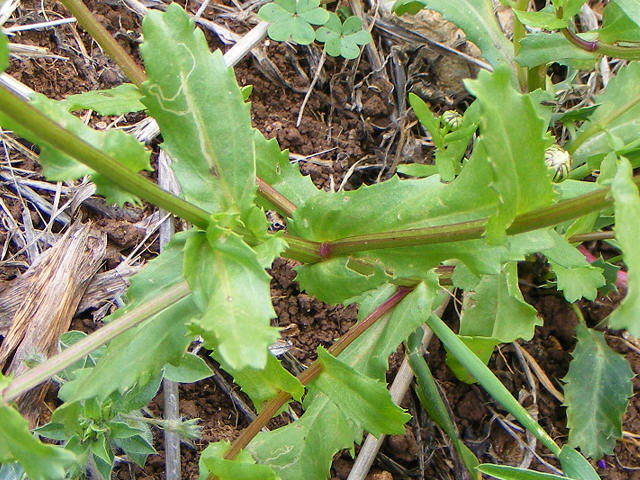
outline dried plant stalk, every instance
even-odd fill
[[[24,274],[15,280],[0,293],[0,334],[2,325],[8,326],[8,330],[0,348],[0,364],[5,372],[20,375],[29,368],[25,360],[49,357],[56,353],[59,336],[68,330],[73,316],[89,283],[97,271],[105,255],[106,236],[91,229],[91,224],[77,224],[72,226],[52,247],[41,255]],[[17,400],[18,406],[22,414],[34,425],[39,413],[39,406],[46,391],[45,387],[32,390]]]

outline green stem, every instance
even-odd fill
[[[209,222],[209,213],[192,204],[161,189],[151,181],[137,174],[60,126],[52,120],[2,86],[0,86],[0,112],[19,124],[30,132],[36,138],[86,165],[125,190],[151,203],[176,215],[201,228],[206,229]]]
[[[191,203],[163,190],[151,181],[139,175],[85,142],[72,133],[62,127],[0,84],[0,111],[29,131],[32,136],[86,165],[123,189],[205,230],[209,223],[209,213]],[[319,254],[320,243],[285,235],[290,248],[284,252],[290,258],[305,262],[316,262],[322,259]],[[258,179],[260,193],[277,204],[287,206],[293,211],[296,207],[283,196],[276,192],[275,196],[268,193],[276,191],[264,182]]]
[[[267,200],[274,205],[279,212],[283,213],[286,217],[291,218],[297,207],[287,198],[259,177],[256,175],[256,183],[258,188],[258,192]]]
[[[574,32],[566,28],[561,30],[566,39],[570,41],[574,45],[586,51],[621,59],[636,60],[640,59],[640,47],[624,47],[603,43],[599,41],[587,41],[580,37]]]
[[[487,219],[477,220],[446,225],[355,236],[345,238],[321,244],[319,253],[322,258],[327,258],[334,255],[342,255],[371,250],[435,244],[481,238],[484,233]],[[555,225],[607,207],[611,205],[612,200],[607,197],[611,188],[608,187],[567,200],[517,216],[507,230],[507,234],[512,235]],[[640,176],[635,176],[633,181],[640,185]]]
[[[182,281],[153,298],[89,335],[60,353],[54,356],[15,379],[11,383],[1,394],[1,402],[9,402],[58,373],[103,345],[152,316],[157,314],[191,293],[189,286],[186,282]]]
[[[134,60],[93,16],[81,0],[60,0],[70,12],[71,12],[78,22],[91,36],[117,65],[119,65],[127,77],[139,88],[146,79],[146,75],[139,67]]]
[[[474,377],[485,390],[508,411],[528,430],[539,440],[558,458],[561,449],[544,430],[518,402],[491,371],[460,339],[440,318],[432,314],[427,321],[427,324],[447,349]]]
[[[616,234],[612,231],[604,231],[602,232],[592,232],[574,235],[567,240],[571,243],[580,243],[588,241],[614,239]]]
[[[520,41],[524,38],[526,32],[524,27],[515,14],[513,16],[513,39],[514,56],[515,58],[518,54],[521,47]],[[516,69],[521,92],[529,91],[527,68],[516,64]],[[529,0],[517,0],[516,4],[511,8],[522,11],[526,10],[529,2]]]

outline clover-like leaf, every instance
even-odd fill
[[[319,7],[319,0],[278,0],[263,6],[258,13],[259,18],[271,23],[268,28],[268,33],[270,38],[277,41],[291,41],[303,45],[311,44],[315,38],[315,33],[311,25],[323,25],[329,18],[329,13],[323,8]]]
[[[359,46],[367,44],[371,41],[371,37],[370,33],[362,28],[362,22],[360,18],[355,16],[351,16],[342,23],[335,13],[329,13],[329,18],[325,24],[316,31],[316,39],[320,42],[325,43],[325,49],[328,55],[336,57],[341,56],[347,59],[356,59],[360,53]]]

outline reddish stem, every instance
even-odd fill
[[[367,316],[353,327],[328,350],[332,355],[337,356],[379,319],[391,310],[411,292],[414,288],[404,287],[399,287],[396,292]],[[291,397],[289,393],[280,391],[264,408],[258,416],[240,435],[231,445],[224,458],[230,460],[234,459],[238,454],[266,424]],[[322,371],[322,365],[316,361],[297,377],[302,384],[306,385]],[[210,474],[208,479],[214,479],[216,475]]]

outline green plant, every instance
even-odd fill
[[[640,201],[632,168],[639,160],[634,122],[640,112],[640,64],[631,63],[620,70],[566,146],[574,161],[569,180],[554,185],[543,157],[555,140],[549,130],[554,114],[542,101],[555,93],[549,81],[548,92],[532,91],[548,58],[535,63],[525,34],[517,33],[512,44],[498,27],[489,1],[467,0],[460,2],[400,0],[397,11],[434,8],[461,26],[495,69],[466,82],[476,99],[454,132],[413,97],[410,101],[437,146],[437,175],[402,181],[397,178],[350,192],[320,192],[288,162],[288,154],[251,127],[248,104],[220,53],[210,53],[203,35],[176,4],[163,13],[151,12],[144,21],[143,57],[148,79],[131,69],[147,112],[158,121],[183,197],[169,195],[131,170],[148,168],[148,151],[131,140],[93,131],[78,123],[65,106],[39,96],[27,105],[0,86],[0,124],[41,145],[43,172],[58,179],[91,175],[110,202],[147,200],[193,223],[193,229],[176,235],[165,251],[131,281],[126,306],[109,317],[109,324],[15,379],[0,377],[0,462],[19,462],[31,478],[59,478],[78,469],[89,452],[100,461],[103,475],[108,475],[111,442],[120,428],[133,438],[145,438],[145,428],[125,422],[148,398],[162,372],[194,361],[185,350],[198,334],[217,360],[249,396],[261,414],[233,444],[221,442],[207,446],[200,459],[201,478],[325,478],[335,452],[361,441],[364,430],[377,434],[401,432],[408,415],[392,402],[383,382],[389,355],[425,322],[448,348],[450,365],[462,379],[478,381],[557,457],[566,475],[576,480],[599,478],[591,466],[574,448],[596,458],[612,449],[631,388],[629,366],[593,331],[581,325],[567,386],[570,436],[568,445],[558,446],[484,366],[496,345],[532,336],[540,320],[519,292],[516,265],[529,254],[541,252],[548,258],[558,288],[568,301],[594,298],[605,282],[601,268],[589,264],[572,244],[572,239],[608,225],[613,212],[616,238],[628,269],[629,294],[609,320],[610,326],[640,336],[637,312],[640,260],[632,242],[640,233]],[[267,350],[279,332],[268,323],[274,316],[265,269],[279,254],[302,261],[297,277],[303,289],[329,303],[358,303],[360,322],[298,377],[291,376]],[[66,441],[65,448],[39,443],[9,402],[39,382],[72,367],[60,394],[64,402],[53,414],[53,423],[42,431]],[[547,28],[560,28],[565,36],[548,35],[554,50],[567,38],[593,62],[599,49],[622,48],[631,57],[635,47],[582,43],[582,37],[564,28],[582,2],[554,2],[554,23],[546,16],[519,16],[524,21],[545,21]],[[456,267],[448,279],[468,297],[457,336],[432,311],[440,301],[443,261]],[[451,436],[456,434],[440,408],[413,341],[408,349],[421,383],[423,401],[431,402],[434,418]],[[295,423],[266,433],[259,430],[290,399],[302,400],[305,412]],[[481,464],[477,469],[499,478],[544,478],[537,473]],[[268,234],[263,209],[274,209],[287,218],[287,233]],[[108,342],[95,364],[73,364]],[[585,369],[599,376],[579,390],[574,388]],[[620,385],[612,392],[595,380],[613,375]],[[596,428],[585,434],[575,423],[575,417],[588,418]],[[478,464],[460,442],[456,445],[470,470]],[[596,183],[578,180],[595,169],[601,172]],[[632,22],[622,6],[612,14]],[[388,205],[383,218],[370,205]],[[594,358],[583,353],[594,347],[603,353]],[[608,23],[607,37],[611,43],[616,30]],[[586,59],[577,52],[567,63]],[[147,450],[130,452],[142,460]],[[470,157],[463,156],[474,135]],[[291,17],[307,10],[287,10]]]
[[[260,18],[270,23],[268,30],[269,37],[277,41],[287,41],[291,40],[296,43],[303,45],[311,44],[315,38],[315,31],[311,25],[323,25],[329,20],[329,12],[320,6],[319,0],[305,0],[301,1],[293,0],[275,0],[274,2],[266,4],[260,9],[259,14]]]
[[[369,32],[362,29],[362,22],[360,18],[352,15],[341,22],[337,14],[331,13],[329,19],[320,27],[316,33],[316,38],[319,42],[324,43],[327,54],[334,57],[341,56],[347,59],[356,59],[360,53],[359,46],[367,44],[371,41],[371,36]]]
[[[341,56],[347,59],[356,59],[360,52],[359,46],[367,44],[371,41],[371,34],[362,28],[362,20],[358,17],[350,16],[342,22],[336,13],[330,12],[319,6],[320,0],[275,0],[261,7],[258,14],[261,19],[271,23],[268,28],[269,37],[277,41],[291,41],[305,46],[316,40],[325,44],[325,51],[331,56],[337,57]],[[320,26],[319,30],[314,30],[311,24]]]

